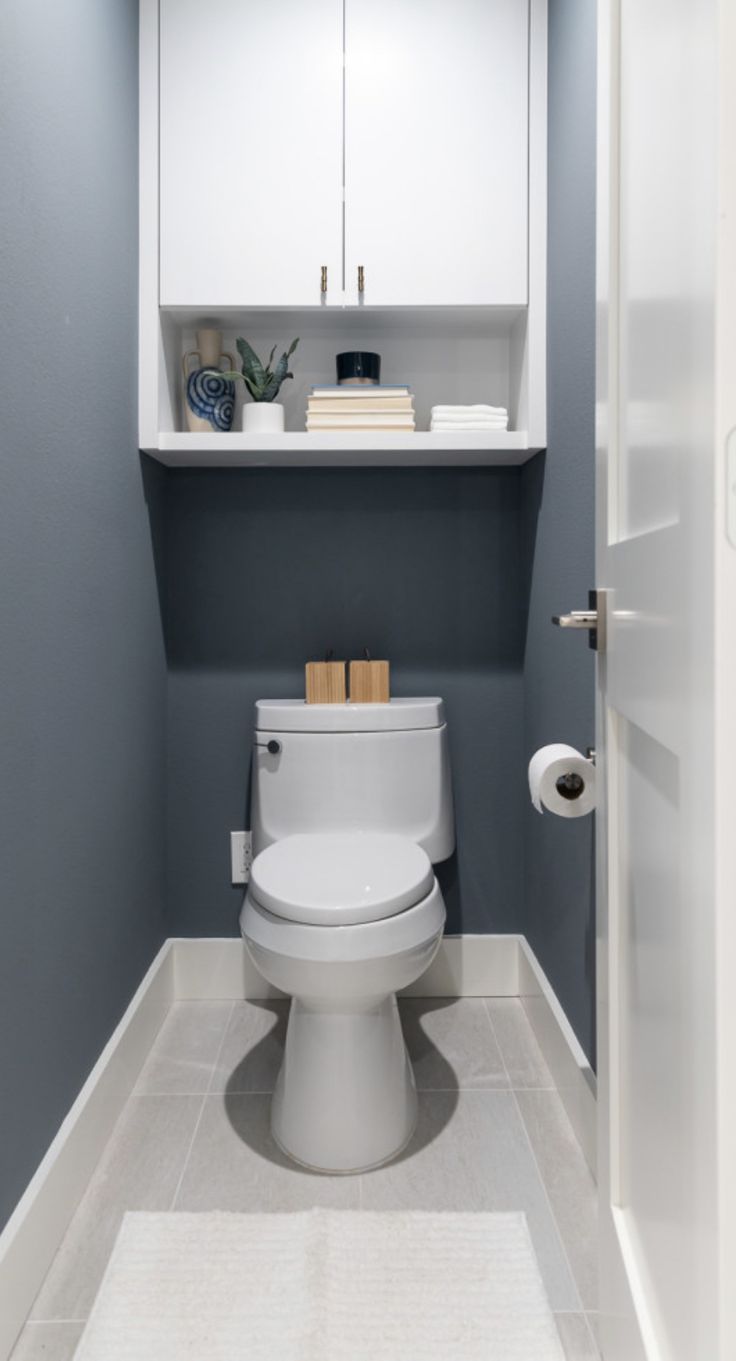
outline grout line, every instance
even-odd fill
[[[205,1096],[209,1095],[212,1089],[212,1085],[220,1058],[223,1050],[235,1009],[236,1002],[232,1001],[224,1024],[220,1043],[214,1060],[212,1066],[210,1077],[205,1094]]]
[[[208,1096],[211,1090],[213,1080],[229,1029],[236,1002],[232,1001],[225,1021],[219,1046],[213,1062],[210,1077],[206,1091],[202,1096],[200,1109],[197,1118],[170,1206],[170,1211],[174,1210],[190,1159],[196,1137],[200,1127]]]
[[[557,1089],[553,1087],[534,1087],[512,1086],[509,1080],[508,1084],[500,1083],[496,1085],[475,1086],[459,1083],[451,1087],[417,1087],[417,1092],[425,1093],[468,1092],[491,1094],[507,1093],[511,1091],[525,1093],[535,1092],[551,1094],[555,1094]],[[251,1093],[232,1093],[246,1095]]]
[[[216,1095],[241,1096],[245,1097],[254,1096],[273,1096],[276,1088],[249,1090],[251,1089],[244,1089],[240,1090],[228,1087],[226,1092],[208,1090],[207,1095]]]
[[[138,1099],[146,1097],[175,1097],[190,1098],[208,1096],[223,1096],[227,1095],[238,1096],[273,1096],[274,1088],[259,1090],[238,1090],[229,1088],[225,1091],[212,1090],[211,1083],[214,1077],[210,1077],[208,1086],[204,1091],[200,1089],[195,1091],[158,1091],[154,1090],[131,1094]]]
[[[85,1326],[88,1320],[87,1318],[64,1318],[34,1319],[28,1318],[23,1328],[43,1327],[51,1325],[55,1326],[60,1324],[65,1325],[80,1325]]]
[[[550,1076],[549,1084],[529,1086],[518,1083],[514,1085],[511,1081],[509,1073],[509,1081],[511,1089],[517,1091],[558,1091],[548,1064],[542,1052],[520,999],[507,999],[485,998],[483,1000],[486,1014],[489,1020],[498,1047],[502,1054],[502,1058],[506,1067],[505,1057],[503,1053],[500,1039],[494,1023],[489,1001],[508,1000],[515,1000],[521,1006],[522,1028],[522,1033],[519,1037],[522,1049],[526,1042],[526,1037],[522,1034],[525,1028],[541,1063],[534,1065],[543,1068]]]
[[[597,1314],[597,1311],[585,1311],[584,1313],[587,1329],[590,1336],[594,1353],[596,1357],[602,1357],[596,1331],[590,1319]]]
[[[520,1120],[525,1140],[547,1204],[563,1258],[568,1270],[575,1294],[579,1303],[579,1309],[572,1311],[552,1311],[555,1312],[585,1312],[577,1281],[560,1229],[557,1218],[550,1197],[546,1182],[544,1178],[532,1144],[526,1122],[518,1100],[516,1089],[511,1088],[510,1093]],[[486,1010],[494,1037],[498,1046],[506,1073],[508,1078],[508,1069],[489,1008],[486,1005]]]

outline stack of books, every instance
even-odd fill
[[[412,393],[408,387],[401,385],[344,384],[342,385],[313,387],[308,403],[306,422],[307,431],[345,431],[349,430],[388,431],[415,431],[415,418]]]

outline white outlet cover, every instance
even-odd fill
[[[235,885],[248,883],[250,877],[250,869],[252,862],[252,831],[231,831],[231,882]]]

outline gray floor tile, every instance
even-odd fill
[[[71,1361],[84,1328],[84,1323],[56,1322],[39,1322],[26,1324],[10,1357],[10,1361]]]
[[[552,1309],[579,1311],[580,1304],[538,1171],[512,1093],[465,1091],[457,1093],[423,1093],[420,1097],[420,1117],[416,1133],[405,1154],[391,1164],[363,1176],[362,1203],[365,1209],[524,1211]]]
[[[320,1206],[355,1209],[360,1206],[360,1177],[319,1175],[300,1168],[281,1153],[270,1135],[270,1096],[263,1095],[208,1096],[175,1206],[179,1210],[227,1210],[239,1212],[291,1211]]]
[[[237,1003],[233,1009],[210,1088],[210,1093],[269,1093],[273,1091],[282,1060],[290,1002],[278,1000],[265,1001]]]
[[[566,1361],[600,1361],[600,1354],[589,1327],[585,1314],[579,1313],[555,1314],[555,1320],[562,1345]]]
[[[490,998],[485,1002],[509,1077],[511,1087],[526,1089],[552,1089],[554,1084],[521,1002],[513,998]]]
[[[129,1100],[101,1162],[67,1232],[34,1305],[32,1318],[49,1320],[86,1319],[102,1277],[125,1209],[169,1210],[175,1192],[202,1105],[201,1096],[139,1096]]]
[[[400,1001],[400,1010],[406,1043],[413,1065],[418,1088],[422,1090],[448,1090],[463,1088],[475,1089],[509,1087],[508,1078],[483,999],[407,998]]]
[[[138,1094],[205,1094],[208,1089],[214,1066],[232,1008],[232,1002],[187,1001],[173,1004],[142,1072],[137,1089]]]
[[[580,1149],[561,1101],[556,1092],[534,1091],[520,1091],[515,1094],[577,1284],[585,1310],[595,1310],[597,1303],[597,1196],[595,1184]]]

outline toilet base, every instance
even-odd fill
[[[395,994],[386,997],[344,1000],[330,1005],[321,1000],[293,997],[288,1024],[284,1058],[273,1097],[271,1122],[274,1139],[286,1154],[304,1166],[324,1172],[345,1173],[364,1171],[390,1160],[407,1144],[415,1127],[417,1115],[416,1085],[405,1045]]]

